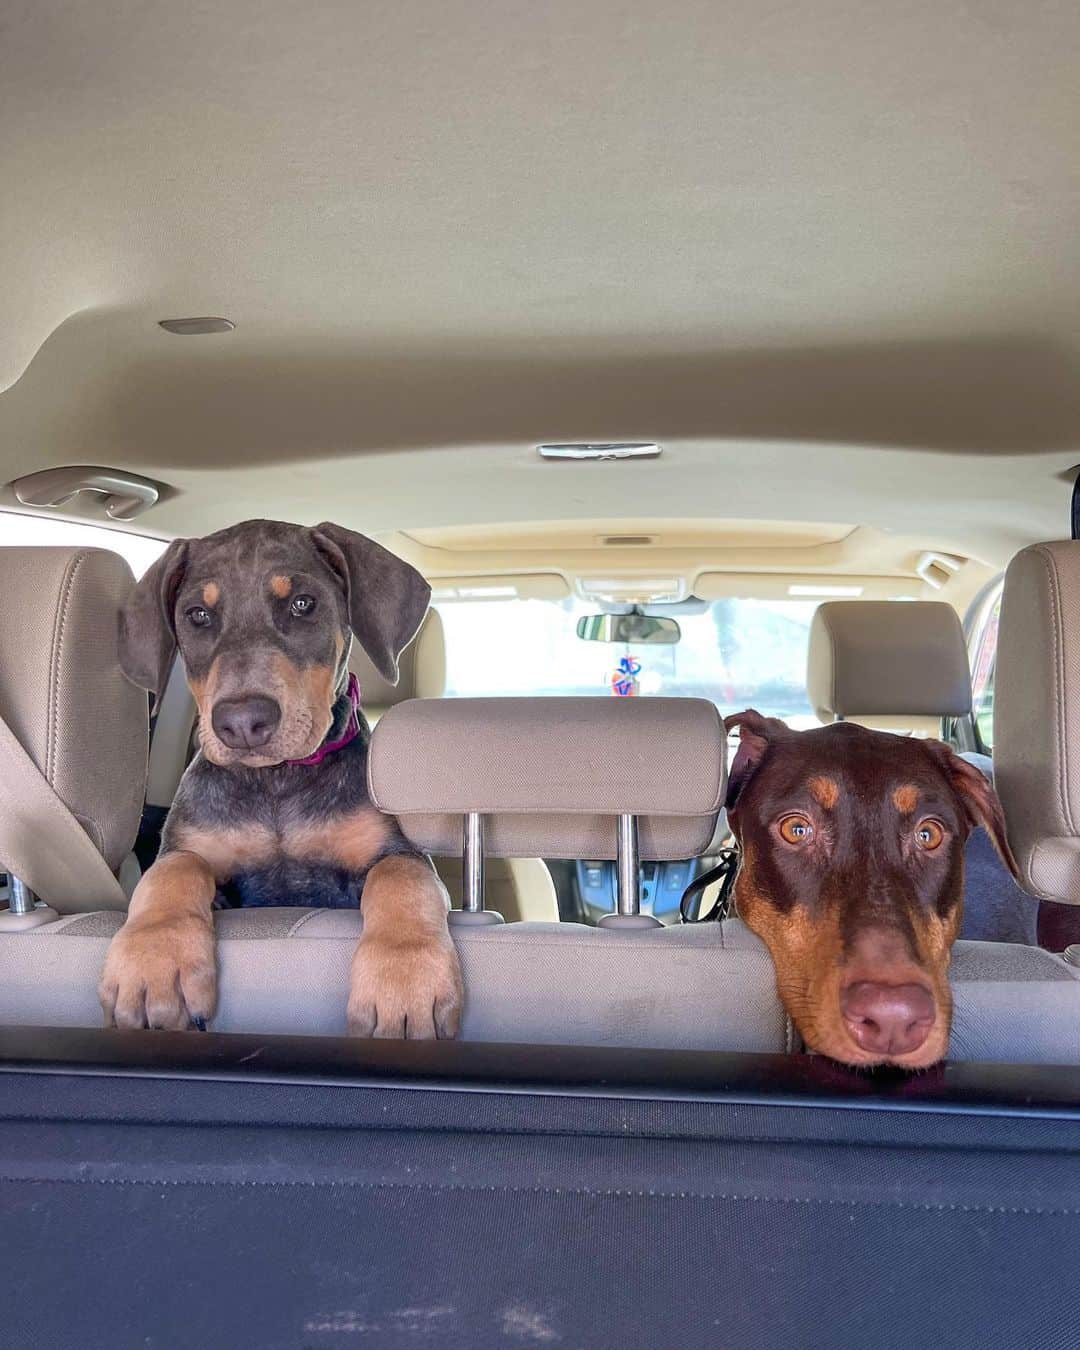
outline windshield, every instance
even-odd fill
[[[807,699],[805,683],[808,631],[818,601],[723,598],[705,606],[703,612],[676,615],[683,634],[676,645],[639,645],[585,641],[575,635],[579,618],[596,612],[596,605],[579,600],[556,602],[516,599],[446,602],[437,606],[445,626],[448,665],[447,696],[556,695],[613,696],[613,683],[632,688],[637,695],[695,696],[712,700],[725,715],[752,706],[764,714],[779,717],[797,729],[819,725]]]

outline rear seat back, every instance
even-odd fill
[[[78,821],[115,875],[129,852],[138,829],[146,775],[148,708],[146,694],[123,678],[117,661],[118,614],[134,582],[126,561],[110,551],[88,548],[0,547],[0,715],[63,803]],[[88,893],[82,902],[44,894],[41,898],[61,910],[101,908],[102,898]],[[46,831],[39,840],[42,851],[51,847]]]

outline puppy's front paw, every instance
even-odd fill
[[[456,951],[449,937],[419,939],[403,936],[397,939],[381,936],[361,938],[352,962],[347,1024],[350,1035],[384,1038],[433,1039],[453,1038],[459,1030],[463,1001],[463,985]]]
[[[215,1008],[217,978],[212,920],[189,916],[165,919],[130,918],[110,943],[99,987],[99,995],[107,1026],[133,1028],[186,1029],[210,1019]]]

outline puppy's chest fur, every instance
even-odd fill
[[[187,849],[207,859],[216,874],[220,901],[228,906],[358,907],[366,871],[384,856],[411,851],[392,818],[381,814],[371,805],[365,780],[369,729],[362,723],[359,735],[317,765],[282,765],[264,769],[222,769],[199,755],[186,772],[163,832],[162,853]]]

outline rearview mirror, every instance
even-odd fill
[[[673,619],[636,613],[624,614],[601,614],[585,616],[579,619],[576,631],[579,638],[584,640],[614,643],[655,644],[672,644],[680,642],[681,632],[679,624]]]

